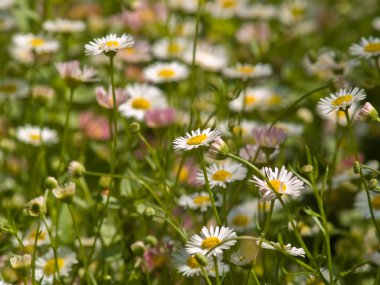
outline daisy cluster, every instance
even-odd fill
[[[0,284],[291,284],[379,284],[380,202],[380,156],[376,146],[379,141],[380,39],[380,2],[372,0],[309,1],[303,0],[268,1],[228,0],[48,1],[0,0]]]

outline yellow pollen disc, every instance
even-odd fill
[[[340,106],[344,104],[348,104],[351,103],[352,99],[353,99],[353,95],[349,94],[347,95],[341,96],[337,98],[331,102],[332,105],[338,107],[336,106]]]
[[[257,100],[255,96],[251,95],[246,95],[245,98],[245,104],[248,105],[253,105]]]
[[[0,87],[0,92],[6,93],[10,94],[16,92],[17,90],[17,86],[13,84],[6,84],[1,86]]]
[[[159,76],[165,78],[170,78],[174,76],[175,74],[174,70],[172,69],[167,68],[165,69],[161,69],[158,73]]]
[[[217,181],[221,181],[223,182],[225,181],[232,176],[232,173],[229,172],[225,170],[221,169],[222,170],[218,170],[212,175],[212,179]]]
[[[117,41],[108,41],[104,44],[108,47],[111,48],[117,48],[119,46],[119,42]]]
[[[182,167],[181,171],[180,169],[179,177],[179,181],[182,182],[187,182],[189,174],[189,172],[186,168]]]
[[[193,197],[193,202],[197,205],[201,205],[206,204],[210,202],[210,198],[207,196],[199,196],[194,198]]]
[[[41,38],[35,38],[31,40],[30,43],[32,47],[37,47],[42,45],[46,42]]]
[[[188,258],[187,263],[188,266],[193,269],[198,268],[199,268],[199,264],[195,258],[196,257],[192,256]]]
[[[275,106],[280,104],[281,102],[281,96],[277,95],[272,95],[269,99],[269,105]]]
[[[145,110],[149,109],[151,105],[149,101],[143,98],[139,97],[139,98],[134,99],[132,103],[132,107],[136,109],[141,109]]]
[[[254,72],[255,68],[250,66],[240,66],[238,67],[237,68],[238,72],[243,73],[241,74],[247,75],[252,74],[250,73]]]
[[[41,139],[41,138],[40,134],[33,133],[29,135],[30,140],[35,141],[40,141]]]
[[[298,17],[303,16],[305,12],[306,11],[302,8],[298,7],[295,7],[291,9],[291,12],[293,16]]]
[[[236,0],[222,0],[221,3],[222,7],[227,8],[233,8],[235,7],[237,3],[236,4]]]
[[[216,246],[221,243],[220,239],[216,237],[209,237],[207,238],[202,241],[201,248],[204,249],[208,249],[208,250]]]
[[[240,226],[246,226],[248,224],[249,220],[248,216],[243,214],[239,214],[241,215],[237,215],[233,218],[232,223],[233,225]]]
[[[54,274],[56,266],[54,258],[48,260],[43,268],[43,272],[48,276]],[[57,261],[58,266],[58,270],[59,270],[63,267],[64,263],[64,260],[62,258],[58,258]]]
[[[377,43],[370,43],[365,46],[364,47],[364,51],[372,53],[379,52],[380,52],[380,42],[375,42]]]
[[[176,54],[180,52],[182,50],[180,45],[179,45],[175,43],[170,43],[168,47],[168,52],[171,54]]]
[[[285,192],[287,188],[285,184],[285,183],[282,182],[278,180],[273,180],[275,179],[271,180],[270,179],[270,183],[275,190],[280,193],[284,192],[284,190]]]
[[[207,139],[207,135],[205,134],[201,134],[196,136],[195,136],[188,139],[187,138],[186,144],[189,145],[198,145],[205,141]]]
[[[371,201],[371,204],[374,209],[379,210],[380,210],[380,195],[375,196]]]

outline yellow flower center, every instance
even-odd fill
[[[221,181],[223,182],[225,181],[232,176],[232,173],[229,172],[223,169],[219,170],[218,170],[212,175],[212,179],[217,181]]]
[[[249,94],[245,96],[245,104],[248,105],[253,105],[257,100],[255,96],[253,95],[249,95]]]
[[[198,268],[200,267],[198,262],[197,261],[194,256],[192,256],[188,258],[187,263],[188,266],[193,269]]]
[[[254,73],[255,68],[251,66],[239,66],[238,68],[237,66],[237,71],[245,75],[248,75],[252,73],[253,71]]]
[[[272,95],[269,99],[268,101],[269,105],[274,106],[279,105],[281,102],[281,96],[277,95]]]
[[[236,4],[236,0],[222,0],[221,3],[222,7],[225,8],[233,8],[235,7],[237,3]]]
[[[41,139],[41,135],[37,133],[31,133],[29,136],[30,140],[32,141],[39,142]]]
[[[199,145],[207,139],[207,135],[205,134],[201,134],[199,135],[198,135],[188,139],[186,142],[187,145]]]
[[[31,39],[30,43],[32,47],[38,47],[44,44],[45,43],[44,39],[40,38],[33,38],[35,39]]]
[[[149,109],[151,105],[149,101],[143,98],[139,97],[140,98],[135,98],[131,104],[134,109],[141,109],[145,110]]]
[[[210,200],[209,196],[198,196],[194,198],[193,197],[193,202],[197,205],[201,205],[206,204],[210,202]]]
[[[33,240],[34,240],[37,234],[37,233],[35,230],[33,231],[28,235],[28,239]],[[46,233],[44,232],[40,232],[38,236],[38,240],[44,240],[46,237]]]
[[[5,84],[1,86],[0,87],[0,92],[6,93],[9,94],[13,93],[17,91],[17,86],[13,84]]]
[[[128,47],[124,49],[123,48],[121,52],[127,55],[132,55],[136,54],[136,49],[133,47]]]
[[[295,7],[291,9],[291,12],[294,17],[300,17],[304,15],[305,11],[303,8],[299,7]]]
[[[282,182],[278,180],[272,179],[271,181],[270,179],[270,183],[275,190],[280,193],[282,193],[282,192],[286,191],[287,187],[286,187],[285,183]],[[269,185],[268,186],[269,188]]]
[[[205,239],[202,242],[201,247],[202,249],[206,249],[208,250],[216,246],[221,243],[220,239],[216,237],[209,237]]]
[[[179,174],[179,181],[182,182],[187,182],[188,178],[189,172],[185,167],[182,167]]]
[[[109,48],[116,48],[120,46],[118,45],[120,45],[118,41],[108,41],[104,44]]]
[[[249,220],[248,216],[243,214],[238,214],[240,215],[237,215],[233,218],[232,223],[233,225],[240,226],[246,226],[248,224]]]
[[[373,53],[378,52],[380,52],[380,42],[375,42],[377,43],[370,43],[365,46],[364,47],[364,51],[367,52]]]
[[[174,70],[169,68],[163,68],[165,69],[161,69],[158,73],[159,76],[165,78],[170,78],[174,76],[175,74]]]
[[[54,258],[48,260],[43,268],[43,270],[44,274],[48,276],[54,274],[56,266]],[[64,260],[61,258],[57,258],[58,272],[62,268],[64,264]]]
[[[353,95],[349,94],[347,95],[341,96],[337,98],[331,102],[332,105],[338,107],[336,106],[340,106],[344,104],[348,104],[351,103],[352,99],[353,99]]]
[[[170,43],[168,46],[168,52],[171,54],[175,54],[179,53],[182,49],[180,45],[176,43]]]
[[[375,196],[371,201],[371,204],[374,209],[379,210],[380,210],[380,195]]]

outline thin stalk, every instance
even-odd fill
[[[222,284],[220,282],[219,271],[217,258],[214,254],[213,257],[213,259],[215,271],[216,283],[218,285]]]
[[[35,264],[37,248],[37,245],[39,233],[41,222],[41,218],[39,218],[37,224],[35,239],[34,240],[34,244],[32,256],[31,268],[32,272],[32,283],[35,284]]]
[[[211,190],[207,173],[206,168],[206,167],[202,151],[199,151],[199,156],[202,168],[203,174],[205,179],[205,183],[206,189],[209,195],[213,211],[218,224],[220,226],[222,225],[218,212],[216,208],[214,199],[213,194]]]
[[[203,266],[200,266],[201,271],[203,276],[205,280],[208,285],[212,285],[212,284],[208,276],[206,271],[205,270]]]
[[[196,67],[195,63],[196,59],[196,54],[197,44],[199,32],[200,24],[200,20],[202,12],[203,0],[198,0],[197,10],[196,14],[195,31],[193,42],[192,55],[190,83],[190,94],[191,98],[190,109],[190,121],[189,126],[191,127],[193,123],[194,118],[194,113],[198,113],[194,110],[194,103],[196,95]]]
[[[275,201],[276,200],[272,200],[270,205],[270,209],[268,215],[267,215],[265,223],[263,232],[262,233],[262,237],[266,238],[265,237],[265,236],[269,228],[270,223],[274,207]]]
[[[157,215],[153,215],[154,217],[159,218],[163,220],[169,224],[179,235],[183,242],[185,243],[187,239],[183,233],[179,228],[179,227],[174,224],[173,222],[166,218],[162,216]]]
[[[260,285],[260,282],[255,272],[254,267],[252,267],[251,271],[249,272],[251,272],[254,279],[254,281],[256,285]]]
[[[377,237],[380,239],[380,230],[375,217],[371,201],[371,199],[368,186],[367,181],[366,181],[361,168],[359,170],[360,178],[361,182],[364,186],[367,198],[371,219],[375,227]],[[358,151],[353,131],[352,122],[349,113],[348,114],[348,109],[344,110],[344,111],[347,122],[347,124],[349,131],[350,136],[352,145],[354,150],[354,153],[356,161],[359,161]]]
[[[380,57],[379,56],[375,56],[377,57],[374,57],[375,64],[378,75],[379,79],[380,77],[380,65],[379,61]]]
[[[61,169],[64,163],[64,157],[66,154],[66,144],[68,133],[70,118],[71,111],[73,102],[74,92],[75,89],[74,88],[70,88],[69,91],[69,100],[67,106],[65,121],[64,127],[64,131],[62,140],[61,144],[60,161],[58,171],[61,171]]]

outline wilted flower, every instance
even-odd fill
[[[29,201],[26,205],[26,209],[27,213],[31,216],[41,216],[45,214],[46,212],[46,204],[45,199],[43,196],[39,196]]]
[[[20,270],[28,270],[31,264],[31,259],[32,259],[30,254],[27,254],[23,255],[17,255],[11,258],[10,257],[10,262],[13,269]]]
[[[95,90],[96,98],[99,105],[107,109],[113,109],[114,107],[113,97],[112,92],[112,86],[109,86],[108,92],[106,91],[104,87],[97,87]],[[124,89],[120,88],[116,88],[115,91],[116,106],[119,106],[124,103],[127,99],[128,95],[126,91]]]
[[[61,186],[59,186],[53,189],[52,191],[54,195],[57,199],[62,201],[64,203],[71,203],[71,202],[74,197],[76,189],[76,187],[75,183],[71,182],[69,182]]]

